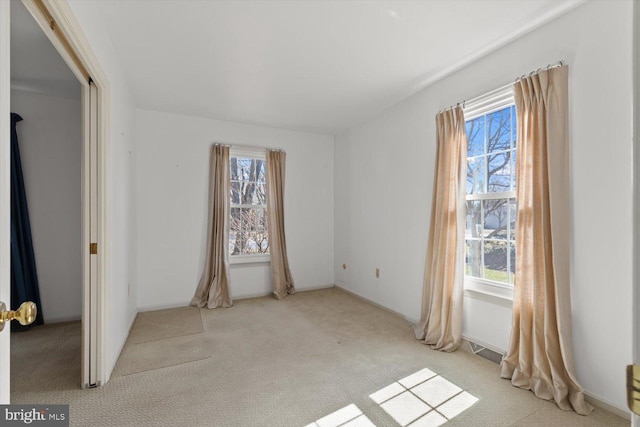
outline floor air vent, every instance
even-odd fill
[[[467,351],[481,357],[486,359],[496,364],[500,365],[503,355],[503,354],[494,350],[485,347],[480,344],[474,342],[467,339],[463,339],[462,348]]]

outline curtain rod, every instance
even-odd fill
[[[525,74],[516,78],[514,82],[502,86],[498,88],[492,90],[483,94],[470,99],[462,101],[462,108],[464,109],[467,103],[472,103],[477,102],[489,97],[494,94],[498,92],[502,91],[518,82],[524,78],[533,76],[543,70],[547,70],[567,65],[561,60],[555,63],[549,64],[545,67],[542,67],[532,71],[528,74]],[[449,110],[457,106],[461,106],[459,102],[456,104],[448,107],[444,109],[439,111],[439,113]]]
[[[277,152],[285,152],[285,149],[267,147],[263,147],[253,146],[238,144],[229,144],[214,142],[213,145],[216,146],[222,146],[232,148],[244,148],[262,150],[267,150]]]

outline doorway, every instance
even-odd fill
[[[80,387],[93,387],[105,382],[102,353],[104,346],[104,269],[107,255],[103,244],[105,237],[106,204],[104,186],[106,171],[106,152],[103,141],[107,140],[108,108],[108,87],[106,78],[89,47],[67,3],[47,0],[11,0],[3,3],[0,24],[0,52],[4,65],[0,65],[0,90],[3,94],[0,104],[0,113],[6,112],[6,118],[0,117],[0,131],[3,135],[0,146],[0,152],[4,154],[0,171],[0,198],[3,202],[0,218],[0,261],[3,271],[0,275],[0,295],[5,300],[9,300],[10,279],[8,274],[9,246],[9,208],[10,178],[7,158],[9,150],[8,136],[10,132],[9,110],[9,82],[14,76],[14,89],[26,89],[27,83],[34,84],[36,79],[21,78],[15,70],[15,63],[10,65],[12,54],[9,44],[10,26],[15,10],[25,10],[40,31],[32,34],[44,35],[57,53],[57,59],[66,64],[76,80],[63,79],[66,83],[53,78],[41,85],[55,92],[68,94],[71,86],[80,87],[81,156],[80,165],[80,220],[75,224],[81,235],[76,256],[81,266],[81,325],[80,329],[81,365]],[[9,350],[11,343],[9,334],[7,330],[0,337],[0,403],[9,403],[9,379],[10,375]],[[45,302],[44,313],[46,318],[48,310]],[[78,293],[74,294],[77,302]],[[66,320],[60,317],[56,320]]]
[[[27,299],[37,302],[41,326],[21,326],[15,322],[10,326],[13,333],[11,355],[12,401],[20,401],[19,394],[39,390],[38,382],[30,380],[34,371],[41,370],[50,383],[66,388],[80,386],[82,346],[82,259],[81,250],[82,228],[82,116],[81,85],[21,1],[13,1],[11,8],[11,110],[17,137],[12,143],[12,238],[20,243],[12,242],[12,310]],[[17,257],[18,252],[30,253],[33,257]],[[16,274],[16,270],[23,270],[31,274]]]

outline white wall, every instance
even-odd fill
[[[136,234],[135,225],[136,205],[135,182],[135,109],[133,99],[120,63],[101,21],[101,17],[91,3],[78,0],[68,0],[72,10],[84,32],[109,81],[110,91],[110,123],[108,147],[107,181],[107,225],[110,239],[105,244],[109,259],[106,274],[106,316],[105,333],[106,359],[103,365],[108,379],[127,338],[129,329],[137,313],[135,272],[136,258]]]
[[[287,153],[285,188],[285,225],[290,266],[296,288],[300,290],[333,285],[333,136],[315,134],[163,113],[138,109],[137,114],[137,127],[138,261],[139,307],[145,309],[185,305],[190,302],[201,275],[204,262],[207,227],[208,185],[210,147],[213,142],[254,146],[283,148]],[[271,290],[270,266],[236,266],[232,266],[230,291],[233,298],[270,294]]]
[[[632,151],[632,59],[632,3],[628,1],[613,2],[590,2],[502,48],[398,104],[381,115],[338,136],[335,145],[335,272],[337,284],[415,320],[419,317],[424,264],[432,193],[435,146],[434,118],[438,110],[508,83],[518,76],[562,59],[570,65],[570,107],[572,239],[571,248],[573,338],[578,379],[589,393],[620,408],[625,408],[625,366],[631,359],[632,286],[631,273],[632,227],[631,207],[632,195],[631,157]],[[464,300],[464,334],[500,349],[507,349],[512,314],[509,305],[487,297],[466,293]],[[381,268],[381,279],[375,279],[375,267]]]
[[[80,319],[82,310],[81,203],[81,164],[82,156],[81,105],[79,100],[56,97],[16,90],[11,90],[11,109],[25,119],[17,124],[21,156],[41,298],[42,311],[46,323]]]

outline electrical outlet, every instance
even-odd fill
[[[376,268],[376,278],[379,278],[380,276],[380,269],[378,268]]]

